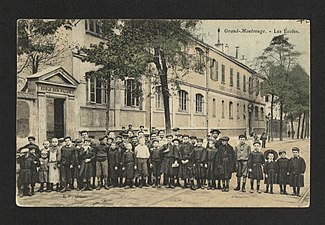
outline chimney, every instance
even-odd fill
[[[247,62],[245,58],[245,55],[242,55],[242,59],[240,59],[240,62],[245,65],[246,65]]]
[[[215,44],[215,45],[218,50],[223,52],[224,51],[223,46],[223,45],[220,41],[220,28],[218,28],[217,36],[218,36],[217,44]]]
[[[228,55],[229,55],[229,47],[227,43],[225,46],[225,48],[224,53]]]
[[[236,54],[235,58],[238,59],[239,50],[239,46],[236,46]]]

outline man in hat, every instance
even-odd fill
[[[273,184],[275,183],[277,171],[277,168],[275,160],[276,160],[278,155],[277,152],[271,149],[264,151],[264,156],[267,161],[265,163],[264,168],[265,180],[266,188],[265,193],[268,193],[273,194]],[[269,193],[269,189],[270,187],[270,191]]]
[[[229,190],[229,184],[232,174],[232,173],[236,171],[236,159],[235,152],[232,146],[228,143],[229,141],[229,137],[225,136],[221,138],[220,137],[221,144],[219,147],[218,151],[216,154],[216,159],[218,167],[218,172],[223,184],[223,192],[228,192]]]
[[[197,140],[197,144],[198,145],[194,146],[194,161],[195,175],[197,183],[197,188],[205,189],[204,188],[204,182],[205,174],[205,170],[207,167],[206,161],[207,151],[202,145],[203,144],[203,140],[202,138],[198,138]]]
[[[64,138],[65,144],[65,146],[62,146],[61,151],[61,157],[59,162],[61,178],[61,188],[62,186],[61,192],[70,191],[71,191],[71,170],[73,167],[73,162],[74,158],[75,148],[72,143],[71,136],[70,138],[69,136]]]
[[[248,177],[250,178],[250,182],[251,188],[250,193],[253,193],[254,191],[254,180],[258,181],[257,182],[257,192],[260,193],[261,193],[260,188],[260,180],[263,180],[263,168],[265,161],[263,153],[260,152],[260,148],[261,144],[259,141],[254,141],[253,144],[253,149],[249,155],[248,160],[248,169],[249,173]]]
[[[236,147],[235,145],[236,158],[237,162],[236,164],[237,174],[236,173],[237,181],[237,186],[234,190],[238,191],[240,190],[241,178],[243,178],[242,183],[242,192],[244,192],[246,191],[245,187],[246,183],[246,178],[248,173],[248,169],[247,165],[248,161],[248,157],[251,151],[251,147],[246,142],[247,139],[245,135],[241,134],[240,136],[239,134],[239,143]]]
[[[40,154],[41,152],[38,145],[35,144],[35,142],[36,138],[34,136],[30,136],[27,138],[29,143],[24,146],[19,148],[18,151],[19,153],[20,151],[20,150],[24,148],[28,148],[29,150],[30,146],[31,146],[35,147],[35,151],[38,156],[40,157]]]
[[[107,144],[107,136],[105,136],[100,138],[99,137],[100,144],[99,144],[95,147],[94,148],[95,157],[96,165],[96,175],[98,184],[96,189],[99,190],[102,188],[100,187],[104,185],[103,184],[101,181],[101,177],[103,176],[105,184],[104,187],[105,189],[109,189],[108,182],[108,151],[109,147],[105,144]]]
[[[284,150],[279,150],[279,157],[276,163],[277,165],[277,183],[279,184],[280,190],[280,194],[284,194],[286,195],[288,194],[286,190],[286,185],[289,184],[289,177],[287,173],[288,173],[289,165],[289,160],[286,156],[286,151]]]
[[[193,166],[194,162],[194,148],[191,142],[190,143],[189,135],[183,135],[183,142],[180,146],[179,150],[180,158],[179,156],[180,162],[180,171],[179,169],[180,176],[184,181],[184,187],[187,187],[188,182],[190,183],[190,187],[192,190],[196,190],[196,188],[194,184],[194,170]]]
[[[288,175],[290,175],[290,185],[293,189],[293,195],[300,197],[300,188],[303,187],[304,187],[304,175],[306,168],[305,160],[300,156],[300,149],[297,147],[293,147],[292,149],[293,157],[290,158],[289,164]]]

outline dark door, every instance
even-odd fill
[[[60,138],[60,137],[64,137],[64,129],[65,131],[64,122],[64,99],[54,99],[54,133],[55,137]]]

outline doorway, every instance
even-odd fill
[[[65,126],[64,121],[64,105],[65,99],[57,98],[47,98],[47,139],[49,140],[53,138],[54,137],[59,138],[64,137]]]

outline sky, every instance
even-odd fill
[[[294,45],[296,50],[304,54],[299,57],[298,62],[306,71],[310,76],[310,21],[286,20],[201,20],[201,24],[199,24],[196,34],[199,34],[198,38],[213,46],[217,43],[218,38],[217,33],[218,28],[220,28],[220,42],[229,46],[229,54],[235,57],[236,46],[239,46],[239,59],[244,55],[248,62],[253,60],[256,57],[262,54],[263,50],[268,46],[273,37],[286,33],[290,43]],[[253,32],[249,33],[247,31],[255,30]],[[248,29],[245,31],[242,29]],[[263,32],[265,33],[258,33]]]

